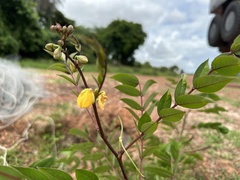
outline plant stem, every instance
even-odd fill
[[[126,151],[128,149],[140,139],[144,136],[145,133],[143,132],[138,136],[131,142],[130,143],[130,144],[125,147]],[[196,88],[192,87],[187,94],[191,94],[195,89]],[[162,119],[163,118],[159,116],[157,120],[155,122],[159,123]],[[179,105],[176,103],[170,108],[174,108],[173,109],[177,107]],[[118,153],[120,154],[124,154],[124,151],[122,150]],[[147,129],[146,130],[147,132]]]
[[[126,151],[128,149],[134,144],[141,138],[143,137],[145,133],[143,132],[133,140],[129,145],[125,147]],[[124,153],[124,150],[122,150],[118,153],[121,155],[125,154]]]
[[[210,144],[209,146],[208,146],[201,148],[193,150],[188,151],[184,151],[184,153],[194,153],[198,151],[202,151],[207,149],[212,147],[211,146]]]
[[[71,61],[75,66],[80,74],[81,77],[84,85],[86,87],[84,88],[89,88],[89,87],[86,80],[84,75],[83,74],[82,70],[81,69],[75,61],[69,56],[69,58]]]
[[[142,136],[140,139],[140,155],[139,170],[142,175],[143,160],[143,153],[144,149],[143,151],[144,145],[144,139]],[[140,103],[142,108],[141,109],[141,117],[144,113],[144,111],[143,107],[144,109],[143,105],[144,107],[143,102],[143,94],[141,94],[140,99]],[[139,89],[141,93],[142,91],[141,84],[139,82]],[[142,180],[142,176],[140,174],[139,179],[140,180]]]
[[[143,168],[142,170],[143,166],[143,155],[144,141],[143,136],[140,141],[141,141],[140,148],[140,158],[139,169],[142,174]],[[139,179],[140,180],[142,180],[142,176],[140,174]]]
[[[99,129],[98,128],[98,132],[105,143],[109,149],[113,154],[116,158],[118,162],[123,176],[125,180],[129,180],[128,179],[122,160],[122,155],[124,154],[120,154],[120,156],[113,148],[109,142],[104,134],[104,133],[100,120],[97,109],[96,104],[95,102],[93,105],[93,107],[94,113],[96,117],[96,121]]]

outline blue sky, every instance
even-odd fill
[[[127,0],[65,0],[59,5],[59,9],[68,17],[75,20],[77,25],[82,25],[86,27],[106,27],[111,22],[116,19],[123,19],[142,24],[143,30],[148,34],[144,44],[135,53],[136,61],[144,62],[148,61],[152,65],[157,67],[164,66],[170,67],[171,66],[176,65],[188,73],[193,73],[201,62],[205,61],[208,58],[211,62],[219,53],[217,48],[210,47],[207,42],[207,33],[209,25],[213,15],[209,13],[209,6],[210,0]]]

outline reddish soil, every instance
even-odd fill
[[[78,108],[76,104],[76,97],[71,90],[75,88],[64,80],[63,80],[52,71],[39,71],[44,80],[44,87],[47,91],[47,95],[46,98],[40,99],[38,103],[35,105],[30,113],[20,119],[14,124],[0,132],[0,145],[7,147],[9,147],[20,138],[23,131],[28,123],[38,116],[43,116],[39,119],[45,119],[50,116],[54,118],[61,118],[59,119],[54,119],[55,122],[62,124],[63,128],[61,128],[63,134],[65,134],[68,141],[66,146],[75,141],[66,135],[70,128],[82,128],[86,125],[91,133],[95,135],[95,128],[86,111]],[[215,120],[221,122],[231,130],[240,130],[240,113],[238,107],[240,107],[240,96],[239,85],[234,83],[229,85],[217,94],[221,97],[226,97],[233,100],[235,103],[239,102],[237,107],[228,101],[219,101],[219,105],[224,107],[227,111],[220,114],[220,116],[216,115],[202,113],[195,110],[191,111],[188,116],[188,123],[185,130],[194,135],[194,138],[196,149],[201,148],[204,141],[203,137],[200,136],[201,132],[196,129],[192,129],[191,126],[201,122],[206,122]],[[126,96],[121,93],[114,88],[118,83],[108,76],[103,88],[106,91],[108,98],[104,111],[99,110],[100,117],[103,124],[108,126],[111,124],[115,127],[119,127],[119,122],[117,117],[120,116],[123,121],[125,129],[124,130],[126,135],[135,136],[136,133],[131,114],[124,108],[125,104],[118,99]],[[204,156],[204,160],[199,163],[198,173],[205,177],[208,179],[220,178],[221,171],[230,176],[233,173],[240,175],[240,159],[238,154],[240,151],[240,146],[230,149],[232,158],[225,158],[222,153],[228,153],[228,143],[224,149],[216,149],[216,154],[220,154],[217,159],[211,155],[208,149],[202,152]],[[36,135],[35,136],[43,134],[49,126],[48,122],[40,120],[34,123],[29,133],[30,139],[19,145],[22,153],[28,153],[30,152],[34,154],[38,153],[38,149],[33,149],[28,146],[31,140],[31,136]],[[152,86],[149,93],[154,92],[158,92],[157,100],[167,89],[173,90],[171,83],[164,77],[144,76],[139,75],[138,78],[140,79],[141,85],[149,79],[154,79],[157,83]],[[160,130],[157,130],[156,135],[165,140],[169,139],[170,135]],[[86,73],[87,80],[91,87],[96,87],[90,73]],[[153,120],[157,118],[157,114],[155,111],[152,116]],[[230,119],[227,122],[221,119],[224,118]],[[68,110],[64,109],[64,105],[67,106]],[[59,105],[60,111],[56,111]],[[31,158],[27,161],[31,163]],[[191,81],[191,77],[189,77],[189,82]]]

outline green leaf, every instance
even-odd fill
[[[238,74],[240,71],[240,60],[236,57],[233,55],[229,55],[223,54],[218,56],[213,60],[212,65],[212,71],[214,71],[221,75],[230,76]]]
[[[170,145],[170,151],[172,156],[174,160],[177,160],[178,159],[181,146],[181,143],[177,142],[173,140],[171,140]]]
[[[184,95],[182,95],[177,98],[176,101],[178,105],[186,108],[195,109],[203,107],[207,104],[211,102],[212,102],[212,101],[202,96],[186,94]]]
[[[162,120],[161,123],[171,128],[172,129],[174,129],[175,128],[173,122],[169,122],[169,121]]]
[[[212,93],[218,91],[224,87],[227,83],[231,82],[231,81],[236,78],[231,77],[227,77],[219,75],[210,75],[206,76],[203,76],[198,78],[194,80],[193,84],[194,88],[201,92]]]
[[[141,127],[141,130],[140,131],[145,133],[146,134],[152,134],[157,130],[158,124],[155,122],[146,122],[148,123],[144,123]]]
[[[68,81],[74,85],[75,85],[75,82],[73,81],[74,80],[69,77],[65,75],[59,74],[57,75],[63,78]]]
[[[174,78],[168,78],[170,77],[166,78],[172,85],[175,85],[179,82]]]
[[[86,152],[89,151],[95,146],[94,143],[90,142],[83,142],[79,144],[72,144],[70,148],[71,150],[80,151]]]
[[[156,157],[160,158],[161,161],[165,164],[169,165],[170,167],[171,163],[171,156],[168,154],[170,153],[168,153],[164,150],[158,149],[160,150],[155,151],[154,154]]]
[[[125,107],[133,116],[136,120],[139,120],[139,117],[138,116],[131,108]]]
[[[142,125],[148,122],[151,122],[151,118],[147,112],[145,112],[141,117],[139,120],[138,125],[138,130],[141,131],[141,129]]]
[[[216,101],[220,100],[220,97],[218,95],[211,93],[202,93],[198,94],[198,95],[214,100],[212,101]]]
[[[104,174],[102,173],[108,172],[110,172],[108,171],[112,168],[108,165],[102,165],[97,167],[92,171],[95,173]]]
[[[212,129],[216,130],[221,133],[223,134],[227,134],[229,131],[230,130],[226,127],[224,125],[223,127],[221,123],[217,122],[211,122],[207,123],[199,123],[197,127],[200,128]]]
[[[78,71],[76,81],[76,85],[79,85],[80,79],[81,76],[79,72]]]
[[[149,108],[147,110],[148,114],[152,114],[153,111],[157,104],[157,101],[155,101],[155,102],[151,104]]]
[[[117,74],[111,77],[112,78],[117,81],[121,82],[122,84],[129,85],[135,87],[139,84],[139,81],[136,76],[130,74],[126,74],[122,73],[121,74]]]
[[[155,83],[157,82],[155,81],[150,79],[150,80],[147,81],[144,85],[142,90],[142,94],[145,95],[150,86],[151,86]]]
[[[162,109],[169,108],[171,107],[172,99],[171,95],[169,91],[169,89],[161,98],[158,103],[157,108],[158,116],[159,114],[159,113]]]
[[[98,87],[100,86],[99,81],[96,77],[92,76],[93,80],[94,80]]]
[[[219,123],[220,122],[209,122],[207,123],[199,123],[197,127],[200,128],[205,128],[216,129],[223,124]]]
[[[82,160],[86,160],[95,161],[99,160],[103,158],[103,154],[99,152],[95,152],[95,153],[86,154],[83,158],[82,156]]]
[[[150,146],[152,147],[146,147],[142,154],[142,156],[143,158],[149,156],[155,152],[156,150],[157,152],[158,146],[152,146],[154,147]]]
[[[224,134],[228,134],[229,133],[229,129],[228,128],[224,126],[220,126],[220,128],[219,126],[217,130],[221,133]]]
[[[179,81],[176,87],[174,95],[175,99],[179,96],[185,94],[186,88],[187,86],[186,77],[187,76],[183,75],[182,79]]]
[[[48,158],[42,159],[31,164],[29,167],[35,168],[38,167],[51,167],[55,162],[55,158],[53,157]]]
[[[106,61],[106,56],[102,47],[98,41],[94,38],[90,38],[85,36],[79,36],[79,37],[83,43],[87,44],[96,54],[97,56],[97,61],[96,61],[98,72],[98,84],[102,84],[103,83],[106,76],[105,77],[107,64]]]
[[[19,167],[15,167],[15,169],[16,169],[20,172],[27,177],[27,179],[42,180],[52,180],[42,172],[37,170],[38,169],[29,168]]]
[[[77,137],[84,138],[85,140],[89,140],[89,135],[85,132],[84,132],[81,130],[77,128],[72,128],[71,130],[70,128],[69,134],[79,136]]]
[[[148,167],[144,167],[144,172],[145,170],[147,174],[148,173],[154,176],[156,175],[162,177],[167,178],[171,178],[172,176],[172,175],[171,171],[164,168],[152,166],[146,166]]]
[[[76,179],[79,180],[98,180],[98,179],[97,175],[89,171],[82,169],[77,169],[76,171],[75,169]]]
[[[136,110],[141,110],[142,108],[137,102],[131,99],[126,98],[122,98],[121,100],[132,108]]]
[[[49,177],[52,180],[73,180],[73,178],[67,173],[63,171],[57,169],[49,168],[39,168],[39,170]]]
[[[233,42],[230,48],[231,52],[232,52],[237,55],[240,55],[240,35],[238,35]]]
[[[154,99],[158,93],[154,92],[147,98],[147,99],[144,104],[143,109],[145,110]]]
[[[186,112],[184,112],[180,110],[169,108],[165,108],[167,109],[163,109],[159,112],[159,116],[165,121],[173,122],[177,122],[181,120],[185,113]]]
[[[103,180],[119,180],[119,177],[118,177],[111,175],[102,175],[101,178],[102,176]]]
[[[64,64],[62,63],[56,63],[54,64],[50,66],[49,65],[49,69],[59,71],[65,73],[69,73]]]
[[[226,109],[217,105],[214,106],[214,107],[201,110],[199,110],[200,112],[211,113],[219,114],[219,112],[221,112],[228,111]]]
[[[195,72],[193,77],[193,81],[198,78],[202,76],[206,76],[209,72],[210,71],[209,67],[208,60],[205,61],[199,66]]]
[[[103,80],[103,75],[101,74],[99,74],[97,79],[97,83],[98,85],[102,84]]]
[[[73,60],[74,58],[78,53],[79,52],[77,52],[73,52],[75,53],[71,53],[70,56]]]
[[[12,180],[23,179],[27,177],[25,176],[15,169],[9,166],[0,166],[0,179],[3,180]]]
[[[192,153],[188,154],[188,155],[193,157],[198,160],[201,160],[202,162],[203,159],[201,155],[197,153]]]
[[[119,85],[115,87],[117,89],[121,92],[127,95],[132,96],[136,96],[134,97],[140,96],[141,92],[139,90],[132,86],[128,85]]]

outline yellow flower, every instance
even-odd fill
[[[97,99],[98,104],[100,108],[100,109],[104,110],[104,106],[107,100],[108,99],[106,94],[105,91],[101,91],[99,94],[98,98]]]
[[[83,90],[82,91],[79,95],[77,99],[77,105],[81,108],[89,108],[95,101],[95,97],[93,92],[91,88],[87,88]]]

